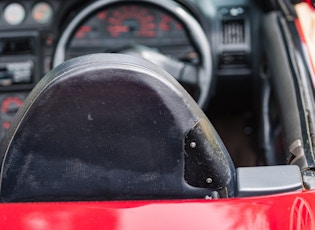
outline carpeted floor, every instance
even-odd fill
[[[229,152],[234,163],[236,167],[247,166],[255,166],[257,161],[257,155],[258,147],[255,146],[255,133],[253,127],[249,126],[244,120],[243,116],[231,116],[227,117],[222,117],[210,119],[222,139],[226,147]]]

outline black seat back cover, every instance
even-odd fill
[[[114,54],[97,54],[76,58],[66,62],[49,72],[33,90],[18,113],[1,145],[2,164],[0,189],[2,202],[31,201],[108,200],[197,198],[209,195],[213,188],[194,187],[184,180],[185,169],[184,144],[185,135],[203,119],[206,119],[201,111],[180,85],[167,74],[147,61],[126,55]],[[232,179],[234,173],[231,167],[229,156],[224,154],[223,166],[227,169],[220,177],[225,177],[224,182],[220,182],[216,187],[226,186]]]

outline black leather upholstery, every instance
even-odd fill
[[[29,201],[91,200],[154,199],[198,198],[210,195],[211,191],[233,186],[234,169],[230,158],[209,122],[193,100],[173,78],[147,61],[121,54],[98,54],[81,57],[65,62],[47,74],[31,93],[18,113],[15,120],[1,145],[0,153],[2,160],[0,192],[2,202]],[[207,178],[199,178],[196,183],[188,179],[198,177],[198,168],[194,167],[185,168],[185,159],[192,159],[185,149],[189,140],[184,137],[202,121],[203,131],[196,134],[201,141],[209,140],[203,157],[207,158],[209,166],[203,166],[201,176],[211,176],[213,181],[209,186],[199,185],[198,180],[203,181]],[[189,177],[191,169],[196,171]]]

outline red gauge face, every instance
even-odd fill
[[[75,33],[75,37],[81,39],[79,38],[84,38],[86,35],[87,34],[91,32],[92,30],[91,26],[87,25],[84,25],[80,27],[79,30]]]
[[[154,15],[146,8],[139,6],[131,6],[127,7],[120,7],[111,11],[107,18],[107,30],[111,37],[156,37],[157,35],[156,19]]]
[[[175,21],[175,19],[169,15],[166,14],[162,14],[160,22],[159,27],[160,30],[165,32],[170,31],[179,30],[183,30],[183,26],[179,22]]]

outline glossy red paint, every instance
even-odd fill
[[[310,75],[313,82],[313,86],[315,89],[315,60],[312,60],[312,54],[311,56],[312,51],[310,46],[307,44],[305,35],[302,28],[301,21],[298,19],[296,19],[295,22],[296,27],[299,34],[300,40],[301,40],[301,44],[303,48],[304,53],[304,57],[306,58],[309,70]]]
[[[287,229],[291,230],[300,229],[315,229],[315,191],[310,191],[273,196],[259,197],[237,199],[213,200],[192,200],[170,201],[133,201],[111,202],[76,202],[54,203],[27,203],[5,204],[0,204],[0,229],[30,229],[34,230],[43,229],[55,229],[59,230],[68,229],[110,229],[114,230],[131,229],[143,230],[168,229],[191,229],[195,230],[204,229],[248,229],[252,230],[257,229]]]
[[[306,2],[312,7],[314,7],[314,2],[313,4],[314,0],[304,0],[304,2]]]

